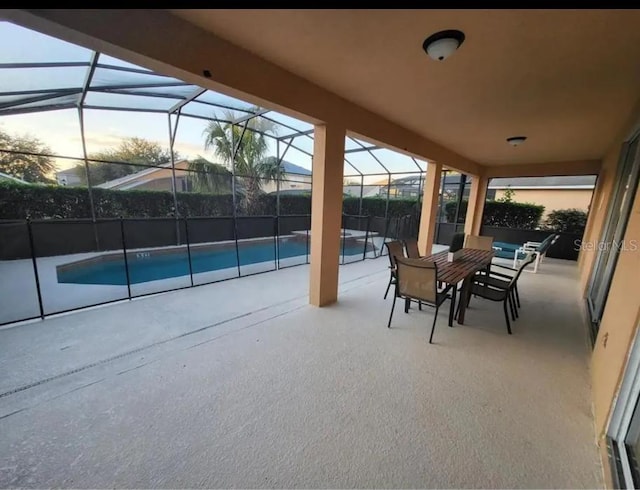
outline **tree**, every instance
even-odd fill
[[[247,214],[252,214],[257,208],[259,197],[262,192],[261,183],[275,180],[280,170],[277,159],[273,157],[265,158],[268,148],[267,133],[276,134],[276,127],[272,122],[256,116],[248,121],[246,130],[243,136],[243,126],[215,120],[210,121],[203,133],[205,137],[205,149],[213,149],[215,154],[226,164],[228,168],[234,167],[235,175],[241,179],[244,190],[244,207]],[[238,117],[232,110],[224,113],[224,119],[232,121]],[[234,145],[238,149],[234,166],[233,161]],[[260,110],[256,107],[254,111]]]
[[[91,185],[96,185],[144,170],[140,165],[148,165],[157,166],[171,162],[171,154],[169,150],[164,148],[159,144],[142,138],[132,137],[123,140],[117,148],[105,150],[88,155]],[[84,164],[78,164],[75,168],[82,182],[86,184],[86,177]],[[179,159],[179,154],[174,151],[174,159]],[[100,160],[94,163],[90,160]]]
[[[574,233],[583,234],[587,221],[587,213],[582,210],[574,208],[566,209],[555,210],[549,213],[542,228],[549,231]]]
[[[211,162],[200,156],[197,158],[188,162],[188,169],[192,172],[189,176],[189,180],[192,190],[199,193],[220,194],[230,194],[232,190],[231,185],[232,174],[225,166]]]
[[[0,152],[0,171],[7,174],[29,182],[38,183],[54,183],[53,174],[56,169],[55,161],[47,154],[51,154],[50,148],[37,138],[26,135],[12,136],[4,131],[0,130],[0,149],[7,150]]]
[[[503,197],[500,198],[495,201],[499,202],[508,203],[514,202],[513,199],[514,194],[515,196],[515,191],[509,186],[508,185],[506,189],[505,189]]]

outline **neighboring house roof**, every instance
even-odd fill
[[[373,197],[378,195],[380,189],[374,185],[368,185],[364,184],[366,185],[362,188],[362,197]],[[351,195],[355,197],[359,197],[361,192],[361,185],[344,185],[343,188],[343,193]]]
[[[150,180],[153,180],[153,174],[156,173],[164,168],[170,167],[170,165],[164,164],[159,168],[156,167],[147,169],[134,173],[96,185],[97,188],[110,189],[120,189],[125,190],[134,188]],[[151,178],[144,178],[149,177]]]
[[[584,176],[567,176],[533,177],[497,178],[491,179],[488,189],[503,189],[508,187],[514,189],[593,189],[595,186],[596,176],[586,175]],[[416,174],[390,180],[392,186],[403,185],[418,185],[420,175]],[[460,174],[445,175],[444,181],[447,186],[456,185],[460,182]],[[388,186],[388,178],[384,178],[370,185]],[[468,183],[471,177],[467,177]]]
[[[97,188],[126,190],[134,188],[154,180],[154,174],[171,167],[171,163],[167,162],[156,167],[149,168],[115,179],[96,185]],[[175,167],[181,170],[185,170],[188,163],[187,159],[175,163]]]
[[[594,189],[596,176],[584,175],[586,176],[562,176],[540,177],[495,178],[490,181],[488,188],[493,189],[503,189],[508,187],[512,189]]]
[[[300,175],[311,176],[312,172],[305,168],[298,165],[292,163],[286,160],[282,160],[281,165],[284,173],[288,173]],[[263,162],[275,162],[278,158],[274,156],[269,156],[264,159]]]
[[[391,179],[391,186],[404,185],[408,185],[410,186],[415,185],[419,185],[420,181],[420,174],[412,174],[403,177],[395,178]],[[370,185],[387,186],[389,182],[388,176],[382,179],[369,184]]]
[[[171,168],[171,163],[169,162],[158,166],[146,169],[94,186],[99,188],[125,190],[133,189],[144,184],[155,180],[157,172]],[[283,160],[282,164],[285,174],[289,174],[311,176],[311,171],[290,162]],[[175,163],[176,169],[183,170],[187,170],[188,162],[186,159]]]
[[[288,173],[311,176],[312,172],[305,168],[285,160],[283,160],[281,164],[284,171],[284,173]]]
[[[56,172],[56,176],[62,176],[60,175],[69,176],[73,176],[77,175],[77,169],[75,168],[69,168],[69,169],[58,171]]]
[[[0,172],[0,181],[6,181],[4,180],[15,182],[17,183],[30,185],[30,183],[26,181],[21,179],[2,172]]]

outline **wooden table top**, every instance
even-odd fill
[[[472,274],[486,267],[491,261],[494,256],[494,251],[464,248],[460,257],[453,262],[448,262],[447,257],[448,251],[441,252],[420,258],[422,260],[436,262],[439,281],[449,284],[456,284]]]

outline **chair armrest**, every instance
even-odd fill
[[[516,272],[516,270],[511,267],[499,264],[493,263],[491,264],[491,268],[492,268],[496,267],[509,270],[513,272]]]
[[[535,246],[539,246],[543,243],[541,242],[528,241],[523,245],[528,246],[526,245]]]
[[[509,279],[513,279],[514,276],[497,272],[491,270],[490,275],[494,275],[500,277]]]
[[[473,278],[472,282],[476,284],[491,288],[495,288],[496,287],[486,282],[486,275],[474,275]]]

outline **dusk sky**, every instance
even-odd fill
[[[85,135],[88,154],[117,146],[125,138],[134,136],[156,142],[165,147],[170,146],[167,114],[90,109],[84,109]],[[82,158],[82,150],[78,112],[75,108],[13,115],[0,115],[0,129],[13,134],[27,134],[38,137],[59,157]],[[89,62],[92,52],[85,48],[65,42],[7,22],[0,22],[0,64],[47,62]],[[2,93],[15,91],[75,88],[81,87],[87,72],[87,67],[14,68],[0,67],[0,104],[12,100]],[[209,151],[205,151],[203,134],[207,121],[190,117],[181,117],[174,148],[185,158],[194,158],[200,155],[213,161],[218,159]],[[89,105],[121,106],[165,109],[175,104],[176,100],[89,92],[85,102]],[[380,149],[374,153],[391,172],[416,173],[417,167],[411,158],[390,150]],[[377,174],[386,172],[367,151],[347,154],[348,160],[364,174]],[[124,83],[130,83],[138,77],[148,76],[99,68],[94,76],[95,84],[114,84],[114,76],[123,77]],[[284,159],[311,170],[311,157],[290,147]],[[206,92],[207,100],[247,109],[250,104],[213,92]],[[312,125],[272,111],[268,116],[301,130],[311,129]],[[111,65],[140,68],[123,61],[102,54],[98,62]],[[307,152],[312,152],[313,140],[301,135],[293,143]],[[56,162],[59,170],[74,166],[78,161],[57,157]],[[351,166],[345,163],[345,175],[358,175]],[[293,133],[289,128],[279,127],[276,134],[283,135]],[[270,146],[270,155],[276,155],[276,145],[274,140]],[[357,144],[347,139],[346,149],[356,148]],[[191,104],[206,108],[213,114],[216,108],[201,104]],[[367,183],[381,179],[377,177],[366,178]],[[425,162],[418,162],[424,170]],[[220,108],[216,113],[223,114]]]

